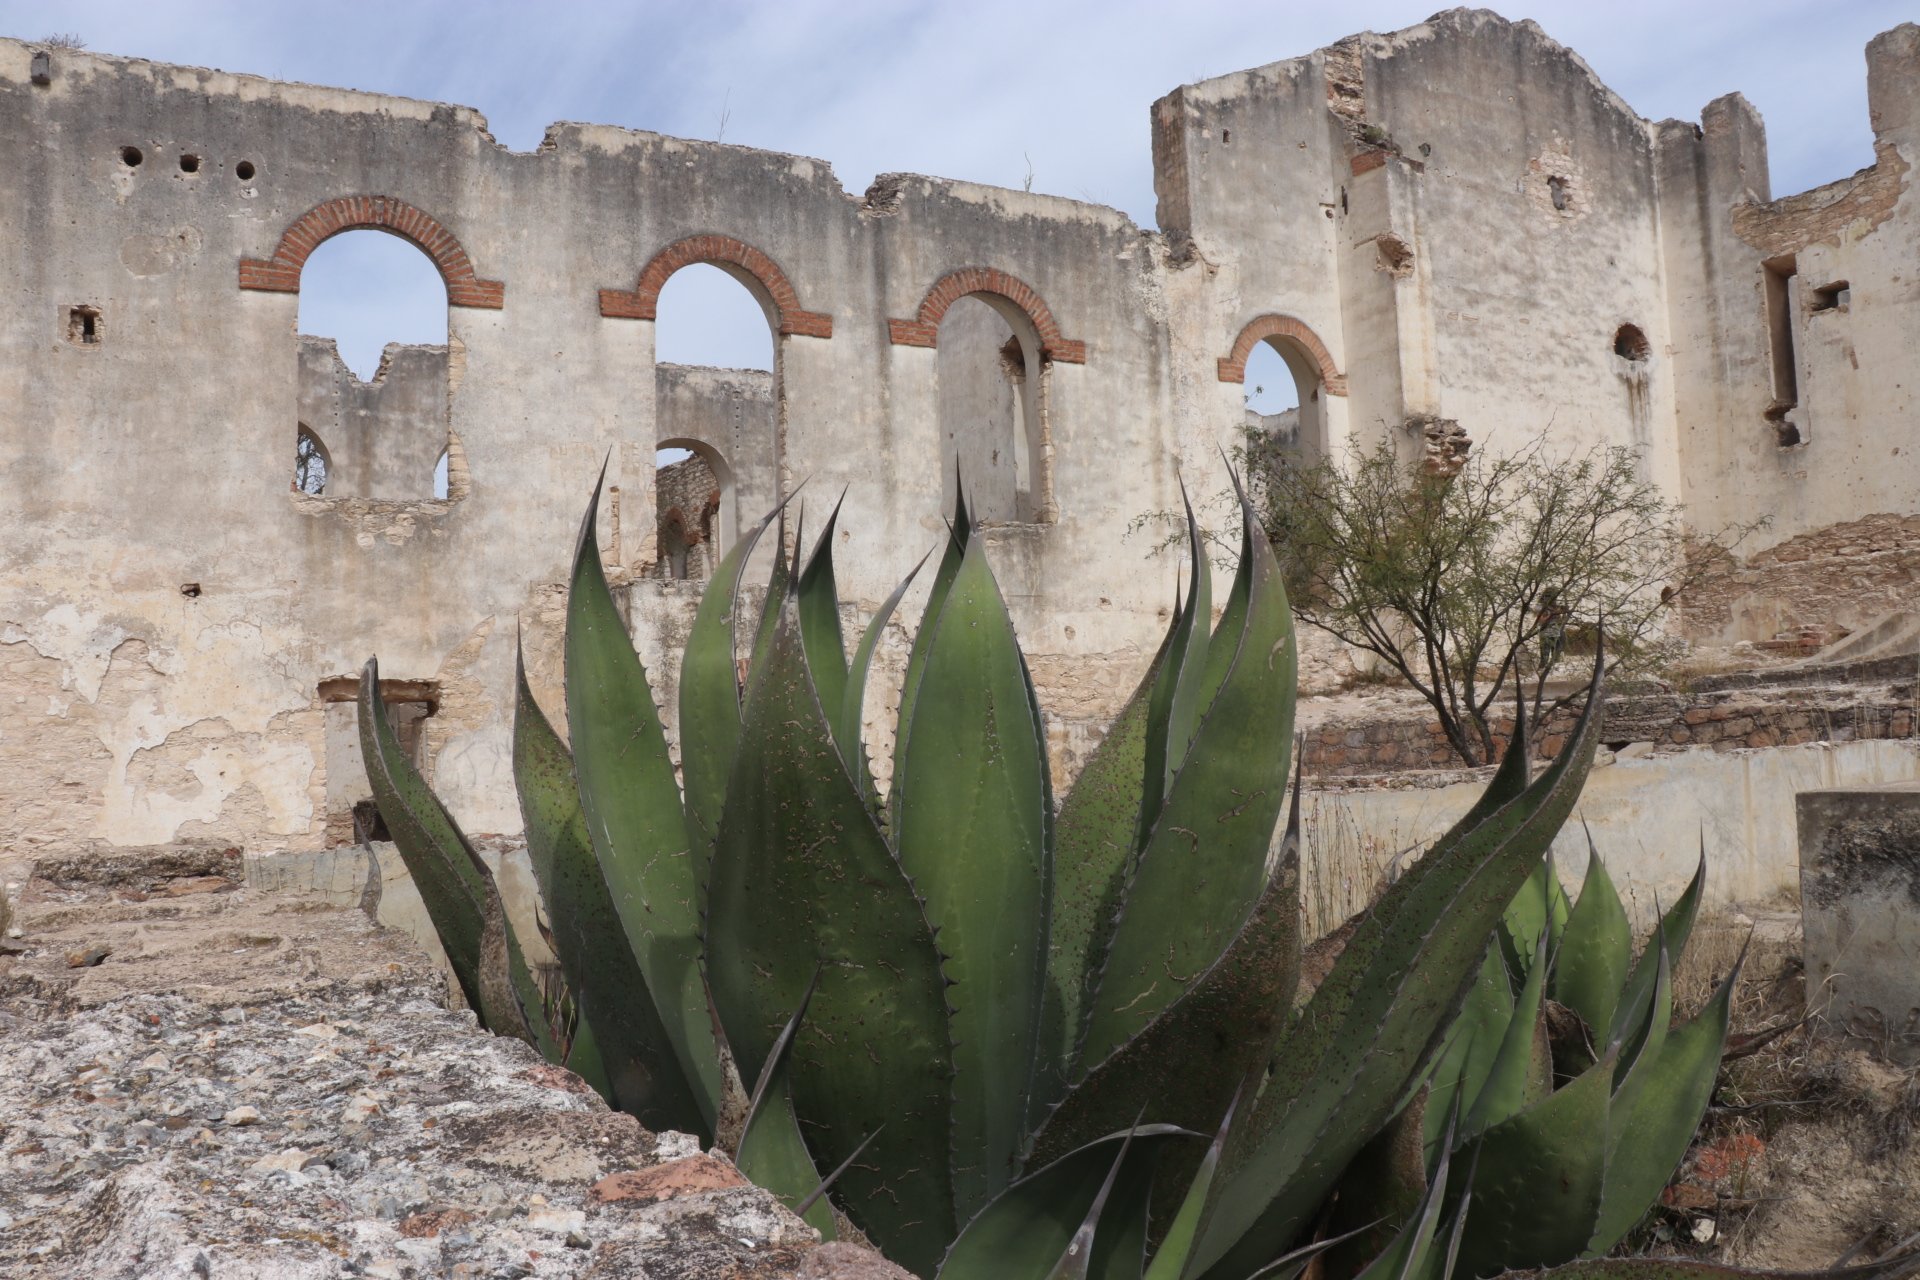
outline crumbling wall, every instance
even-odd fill
[[[749,527],[778,503],[783,492],[778,447],[781,431],[775,374],[763,370],[714,368],[663,363],[655,365],[655,422],[660,446],[690,449],[703,459],[721,489],[721,509],[718,516],[720,554],[729,549],[744,527]],[[656,501],[657,509],[673,505]]]
[[[660,547],[656,569],[656,577],[687,580],[707,579],[717,567],[719,552],[716,538],[722,497],[720,485],[708,460],[700,454],[690,454],[679,461],[658,467],[655,482]]]
[[[341,359],[334,339],[300,335],[296,426],[310,431],[326,451],[325,497],[403,500],[432,497],[435,466],[448,445],[449,355],[447,347],[389,344],[373,379],[363,383]]]
[[[1153,269],[1137,228],[1114,212],[1069,201],[901,176],[866,201],[850,198],[821,161],[614,129],[560,125],[537,152],[508,152],[467,109],[56,50],[36,78],[33,46],[0,40],[0,149],[20,179],[0,195],[0,243],[17,267],[0,335],[0,631],[11,728],[0,739],[0,795],[32,841],[71,835],[152,843],[186,830],[217,830],[262,847],[318,847],[330,810],[326,682],[350,679],[373,652],[390,678],[438,683],[441,695],[422,729],[424,764],[472,831],[517,829],[507,746],[515,620],[523,623],[537,690],[557,710],[557,593],[596,468],[610,459],[599,524],[604,554],[667,700],[679,595],[632,581],[655,561],[654,449],[684,427],[675,396],[702,375],[660,377],[651,354],[657,292],[676,266],[711,260],[734,272],[762,302],[774,332],[775,373],[713,375],[736,386],[734,440],[712,441],[730,464],[734,519],[755,518],[806,476],[823,496],[846,487],[840,581],[852,600],[877,603],[943,531],[935,378],[938,349],[913,327],[955,299],[934,291],[957,271],[1028,316],[1052,355],[1056,519],[1027,528],[1003,573],[1021,630],[1039,653],[1145,664],[1177,558],[1114,558],[1134,513],[1177,501],[1162,378],[1164,326],[1145,309]],[[326,434],[339,487],[317,496],[288,491],[303,385],[297,290],[304,255],[334,230],[373,225],[416,243],[448,282],[450,356],[401,351],[365,394],[391,397],[417,354],[423,384],[444,386],[448,494],[430,497],[431,461],[404,492],[353,479],[339,425]],[[144,686],[121,701],[102,675],[123,641],[141,646]]]
[[[1658,126],[1662,163],[1662,215],[1668,238],[1667,271],[1683,393],[1675,428],[1684,460],[1682,492],[1691,522],[1707,531],[1766,517],[1769,525],[1741,546],[1742,554],[1760,553],[1741,576],[1749,594],[1731,619],[1711,608],[1689,612],[1704,637],[1761,640],[1809,606],[1809,585],[1794,572],[1768,572],[1813,548],[1842,546],[1861,517],[1906,517],[1920,492],[1920,458],[1909,436],[1920,407],[1915,353],[1920,350],[1920,299],[1911,278],[1920,249],[1920,217],[1910,173],[1920,153],[1920,28],[1908,23],[1871,41],[1866,60],[1876,163],[1854,175],[1805,193],[1774,200],[1768,182],[1764,131],[1756,112],[1735,94],[1709,105],[1700,127],[1670,121]],[[1827,603],[1826,613],[1865,611]]]
[[[1776,524],[1732,577],[1754,600],[1692,608],[1702,634],[1726,638],[1827,608],[1787,552],[1838,522],[1909,516],[1920,481],[1908,435],[1920,328],[1910,176],[1920,115],[1920,27],[1899,27],[1868,50],[1878,163],[1856,178],[1779,202],[1770,198],[1759,118],[1735,98],[1709,105],[1699,126],[1644,122],[1536,25],[1457,10],[1408,29],[1177,89],[1152,108],[1160,231],[1086,203],[913,175],[887,174],[853,198],[822,161],[613,128],[559,124],[533,153],[501,148],[470,109],[0,41],[0,248],[13,265],[0,354],[0,802],[25,818],[21,838],[156,842],[199,831],[270,847],[320,847],[356,790],[337,694],[374,652],[388,677],[436,688],[419,733],[423,764],[471,831],[517,830],[507,745],[516,636],[542,702],[557,713],[565,574],[582,503],[605,460],[599,547],[670,721],[676,656],[698,587],[660,579],[655,450],[693,448],[720,485],[719,546],[806,480],[816,511],[845,487],[836,551],[850,637],[945,530],[956,453],[971,463],[999,579],[1039,684],[1062,784],[1158,645],[1181,560],[1128,535],[1137,517],[1222,489],[1217,449],[1242,443],[1246,360],[1264,342],[1286,359],[1301,396],[1293,430],[1308,457],[1384,432],[1418,455],[1424,423],[1459,423],[1447,446],[1505,447],[1544,429],[1557,448],[1628,444],[1705,528],[1771,511]],[[305,256],[332,234],[362,227],[400,235],[434,261],[450,302],[447,348],[398,348],[373,383],[357,383],[295,329]],[[726,269],[758,299],[773,337],[772,371],[678,369],[653,360],[658,299],[674,271],[697,262]],[[1792,255],[1796,402],[1777,416],[1768,279]],[[1014,424],[1010,478],[986,438],[951,427],[963,377],[979,378]],[[904,628],[920,613],[923,579],[888,632],[868,713],[884,739]],[[334,456],[326,493],[289,491],[292,444],[305,421]],[[976,299],[1010,335],[956,372]],[[1862,598],[1896,591],[1875,551],[1840,555]],[[447,493],[429,487],[444,446]]]
[[[1802,631],[1835,636],[1864,628],[1886,615],[1915,610],[1914,582],[1920,578],[1920,516],[1891,514],[1839,521],[1779,541],[1747,557],[1722,559],[1682,597],[1681,622],[1689,635],[1726,644]]]
[[[1733,678],[1707,682],[1725,686],[1685,692],[1616,694],[1605,704],[1600,741],[1637,755],[1698,749],[1720,752],[1820,743],[1916,739],[1920,721],[1912,658],[1885,664],[1899,669],[1897,676],[1884,669],[1809,672],[1800,686],[1750,685]],[[1307,774],[1317,778],[1371,778],[1462,767],[1430,710],[1410,700],[1397,713],[1348,714],[1320,717],[1302,730],[1302,756]],[[1542,761],[1558,755],[1575,718],[1570,710],[1555,716],[1535,732],[1533,754]],[[1504,751],[1513,728],[1510,715],[1493,719],[1496,751]]]

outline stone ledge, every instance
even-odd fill
[[[62,864],[60,880],[30,879],[15,906],[23,955],[0,955],[0,1275],[26,1277],[135,1275],[161,1280],[250,1276],[652,1277],[898,1275],[867,1250],[816,1250],[816,1235],[763,1191],[725,1179],[674,1177],[674,1161],[720,1167],[688,1135],[650,1133],[516,1042],[479,1033],[470,1015],[445,1008],[446,986],[427,958],[401,935],[311,897],[247,889],[203,865],[224,851],[151,850],[146,870],[121,866],[89,882],[79,861]],[[647,1201],[595,1199],[591,1188],[615,1173],[650,1170],[672,1192]],[[68,956],[103,949],[99,963],[70,968]]]

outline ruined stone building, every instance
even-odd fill
[[[561,123],[530,153],[502,148],[473,109],[0,41],[0,248],[9,285],[0,331],[0,795],[14,840],[146,843],[209,835],[264,848],[309,849],[344,838],[361,779],[350,702],[354,672],[376,652],[435,784],[471,831],[517,830],[507,739],[517,634],[541,695],[555,708],[562,584],[579,515],[603,457],[610,457],[601,537],[662,699],[706,566],[804,477],[814,529],[844,486],[839,579],[857,624],[942,535],[959,460],[1030,659],[1063,772],[1137,679],[1162,630],[1178,566],[1126,534],[1137,515],[1177,506],[1181,470],[1201,492],[1219,488],[1218,448],[1244,431],[1247,359],[1268,343],[1292,370],[1300,407],[1284,426],[1311,455],[1452,420],[1482,448],[1547,431],[1564,445],[1625,444],[1704,527],[1770,514],[1750,560],[1686,621],[1698,638],[1730,643],[1816,622],[1854,626],[1902,601],[1920,546],[1920,196],[1920,26],[1898,27],[1866,50],[1877,163],[1820,189],[1775,198],[1761,120],[1737,94],[1706,105],[1700,121],[1645,121],[1535,24],[1456,10],[1419,25],[1173,90],[1150,110],[1159,227],[1073,200],[907,174],[850,195],[823,161],[611,127]],[[368,227],[404,238],[435,264],[447,292],[445,345],[394,347],[369,383],[295,328],[304,262],[331,235]],[[754,294],[774,342],[770,373],[655,364],[656,303],[670,276],[696,262],[718,265]],[[699,464],[655,472],[660,448],[688,449]]]

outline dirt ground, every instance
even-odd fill
[[[1628,1247],[1648,1253],[1684,1253],[1738,1265],[1783,1270],[1825,1269],[1844,1259],[1862,1263],[1920,1231],[1920,1072],[1888,1065],[1866,1046],[1830,1041],[1805,1024],[1749,1055],[1739,1056],[1742,1035],[1803,1022],[1807,1010],[1797,910],[1783,902],[1770,909],[1701,920],[1676,981],[1677,1002],[1684,1014],[1699,1006],[1747,945],[1749,952],[1736,998],[1729,1053],[1706,1123],[1675,1183]]]

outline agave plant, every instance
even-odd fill
[[[834,519],[808,558],[781,553],[752,637],[738,634],[742,573],[772,514],[725,558],[699,605],[680,668],[680,775],[596,550],[597,488],[575,547],[564,647],[569,754],[519,675],[514,757],[528,846],[564,984],[534,981],[482,862],[397,748],[368,663],[361,691],[362,739],[375,794],[481,1021],[578,1068],[643,1123],[719,1139],[746,1172],[829,1236],[847,1222],[917,1275],[1241,1280],[1302,1267],[1333,1206],[1379,1218],[1342,1275],[1443,1277],[1460,1258],[1475,1274],[1604,1252],[1613,1224],[1636,1220],[1678,1162],[1710,1091],[1726,1006],[1668,1034],[1667,956],[1680,946],[1679,917],[1629,973],[1618,923],[1587,902],[1556,916],[1542,858],[1577,797],[1593,756],[1602,673],[1561,756],[1530,779],[1523,725],[1485,796],[1360,919],[1334,969],[1299,1008],[1298,795],[1277,857],[1269,855],[1287,789],[1296,661],[1290,609],[1271,550],[1243,501],[1240,563],[1217,624],[1191,512],[1189,588],[1148,671],[1063,802],[1055,804],[1035,690],[980,538],[960,501],[910,649],[885,797],[872,774],[861,716],[877,644],[908,584],[882,605],[848,658],[833,570]],[[1533,1051],[1545,984],[1607,1038],[1583,1073],[1556,1091]],[[1601,1179],[1600,1209],[1578,1230],[1535,1231],[1509,1187],[1535,1177]],[[1469,1209],[1513,1202],[1505,1217]]]

